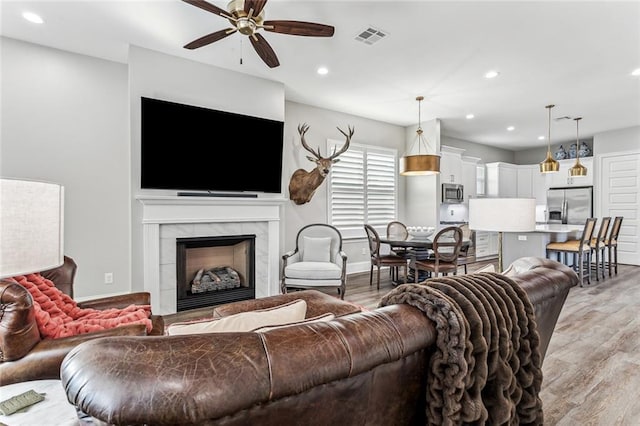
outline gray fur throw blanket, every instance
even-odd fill
[[[426,420],[429,425],[458,425],[465,424],[484,425],[543,425],[542,403],[539,397],[542,379],[539,339],[533,308],[525,292],[511,278],[495,273],[478,273],[459,276],[431,278],[419,284],[402,284],[381,298],[380,306],[405,303],[420,309],[436,326],[437,335],[436,348],[429,361],[427,380]]]

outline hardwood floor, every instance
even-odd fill
[[[640,384],[640,266],[620,265],[618,274],[599,281],[593,280],[590,286],[572,288],[559,318],[543,364],[543,385],[541,395],[543,402],[545,425],[572,426],[576,425],[587,426],[591,425],[622,426],[640,424],[640,404],[637,399]],[[348,275],[346,300],[374,310],[377,306],[381,297],[393,288],[388,271],[383,269],[381,273],[380,289],[376,291],[374,271],[374,284],[369,286],[369,272]],[[497,264],[497,260],[473,263],[468,266],[469,274],[490,263]],[[169,320],[181,320],[182,313]]]
[[[640,385],[640,267],[620,264],[618,274],[599,281],[593,280],[590,286],[572,288],[559,318],[543,364],[543,384],[541,395],[543,402],[545,425],[572,426],[613,426],[640,425],[640,404],[637,399]],[[393,288],[387,272],[381,274],[380,291],[369,288],[369,273],[350,275],[345,299],[369,308],[376,307],[381,297]],[[484,266],[488,262],[481,262],[469,266],[470,273]]]

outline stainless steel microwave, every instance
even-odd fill
[[[442,202],[451,204],[456,203],[463,203],[464,199],[464,190],[463,185],[459,184],[443,183],[442,186]]]

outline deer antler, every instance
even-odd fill
[[[340,150],[341,151],[336,152],[334,146],[334,151],[330,158],[328,159],[334,159],[348,150],[350,143],[351,137],[353,136],[354,132],[354,127],[348,126],[349,133],[348,134],[346,133],[338,127],[336,128],[346,137],[346,141],[345,143]]]
[[[304,124],[300,124],[298,127],[298,131],[300,135],[301,139],[302,146],[308,151],[313,154],[316,159],[320,159],[323,157],[320,153],[320,149],[318,148],[317,152],[310,148],[306,142],[304,137],[309,128],[309,127],[305,122]]]

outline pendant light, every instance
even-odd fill
[[[427,154],[427,144],[421,125],[421,101],[425,98],[419,95],[416,99],[419,105],[418,125],[416,138],[407,153],[411,152],[417,141],[418,144],[418,154],[414,155],[404,155],[400,160],[400,175],[407,176],[429,175],[440,173],[440,156]],[[425,150],[425,154],[422,154],[421,146],[424,145]]]
[[[556,105],[548,105],[544,108],[548,108],[548,149],[546,157],[544,161],[540,163],[540,173],[546,173],[557,172],[559,169],[559,162],[554,159],[551,154],[550,145],[550,139],[551,113],[551,109]]]
[[[579,162],[579,156],[580,149],[579,134],[579,121],[583,118],[581,117],[574,118],[576,125],[576,161],[573,167],[569,168],[569,175],[573,177],[587,176],[587,168]]]

